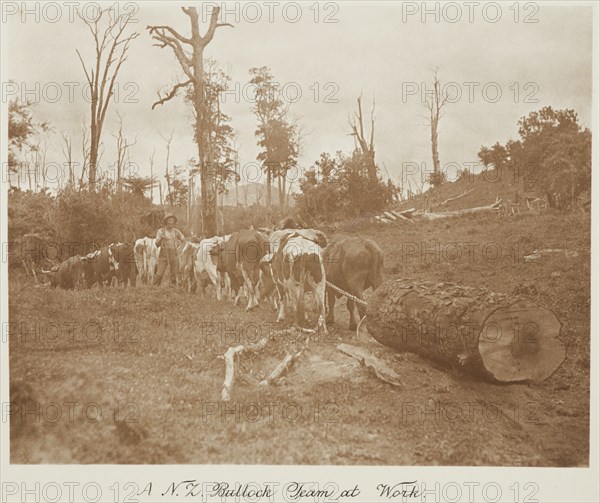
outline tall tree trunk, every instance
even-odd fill
[[[280,209],[283,209],[284,205],[284,198],[285,194],[283,189],[282,176],[280,172],[278,175],[278,187],[279,195],[278,193],[279,205]]]
[[[236,204],[236,208],[239,204],[239,181],[238,176],[239,178],[238,169],[237,159],[236,157],[235,174],[235,192]]]
[[[272,201],[272,192],[271,194],[272,176],[271,167],[267,162],[267,171],[266,192],[266,203],[269,210],[269,212],[271,207]]]
[[[440,163],[438,149],[438,135],[437,131],[438,123],[438,117],[431,121],[431,143],[432,153],[433,169],[434,177],[437,181],[439,179],[440,167]]]
[[[431,136],[431,145],[433,168],[433,174],[430,179],[434,187],[441,185],[444,181],[443,174],[441,173],[438,146],[438,129],[441,113],[448,100],[448,96],[441,86],[438,76],[438,71],[436,68],[433,73],[434,81],[434,86],[433,95],[426,98],[426,104],[429,110],[429,120]]]
[[[90,147],[88,167],[88,187],[90,191],[95,191],[96,185],[97,157],[98,159],[98,143],[99,137],[97,133],[96,111],[95,104],[96,100],[94,92],[92,90],[92,114],[90,134]]]

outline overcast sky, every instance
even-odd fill
[[[390,2],[328,2],[316,8],[313,3],[274,2],[278,5],[230,3],[221,14],[222,20],[234,24],[235,28],[220,27],[204,54],[227,68],[241,93],[229,93],[221,108],[233,118],[232,124],[238,134],[241,165],[256,161],[255,117],[243,93],[251,67],[268,65],[277,81],[287,85],[290,99],[300,89],[302,98],[290,108],[304,132],[300,165],[309,167],[322,151],[350,151],[354,146],[347,121],[361,92],[368,112],[374,96],[376,103],[375,158],[397,182],[405,162],[432,164],[429,132],[422,115],[426,112],[420,92],[406,95],[430,83],[432,67],[439,66],[439,76],[457,102],[448,105],[439,129],[439,148],[442,165],[476,161],[479,147],[517,137],[517,119],[544,106],[576,109],[584,126],[591,123],[592,55],[592,7],[551,7],[541,4],[536,12],[533,2],[511,10],[511,3],[503,3],[500,12],[483,1],[470,12],[468,4],[438,4],[439,20],[434,12],[422,17],[420,1],[402,5]],[[189,19],[175,2],[139,3],[134,29],[140,32],[120,73],[118,103],[111,103],[103,136],[103,169],[113,162],[117,111],[123,115],[126,136],[138,138],[130,159],[141,166],[141,174],[149,175],[149,157],[156,148],[156,163],[164,172],[165,142],[160,138],[174,131],[171,162],[178,165],[197,155],[192,139],[191,112],[181,96],[151,111],[158,90],[165,90],[184,77],[170,49],[153,47],[147,24],[169,24],[185,36],[190,34]],[[24,85],[31,90],[40,82],[40,101],[35,110],[36,119],[50,121],[57,134],[50,137],[48,160],[61,160],[59,131],[73,135],[76,160],[81,160],[81,121],[89,119],[89,105],[81,94],[85,78],[75,51],[78,47],[88,62],[93,54],[92,38],[81,20],[70,19],[68,6],[59,7],[40,10],[38,23],[32,13],[23,18],[2,10],[7,19],[8,64],[3,65],[3,81],[13,78],[22,94]],[[70,103],[67,81],[80,83]],[[55,81],[63,92],[56,104],[45,101],[56,94]]]

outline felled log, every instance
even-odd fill
[[[433,205],[437,207],[440,206],[444,206],[448,204],[450,202],[457,200],[474,191],[474,189],[469,189],[471,190],[466,190],[462,193],[456,196],[452,197],[451,197],[440,203]]]
[[[464,210],[458,210],[443,212],[424,212],[414,213],[414,216],[430,220],[459,216],[467,214],[486,212],[497,212],[500,208],[503,200],[497,200],[496,202],[490,205],[486,206],[463,209]]]
[[[422,281],[411,281],[399,279],[386,282],[375,291],[369,300],[365,321],[369,334],[381,343],[401,351],[413,352],[427,358],[454,364],[474,373],[492,377],[499,381],[541,380],[550,376],[562,363],[565,357],[565,346],[559,338],[561,323],[553,312],[528,299],[490,292],[482,288],[474,288],[445,283],[437,283]]]

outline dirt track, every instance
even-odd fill
[[[11,461],[18,463],[206,463],[579,466],[588,464],[589,404],[589,216],[573,215],[564,218],[523,216],[516,219],[470,218],[449,222],[353,230],[376,240],[384,248],[386,276],[450,281],[510,293],[520,285],[535,285],[539,302],[554,310],[563,323],[562,337],[568,345],[566,363],[544,383],[501,385],[482,382],[453,369],[436,366],[412,354],[397,354],[373,341],[365,347],[388,362],[404,379],[401,389],[378,380],[370,371],[335,348],[341,342],[360,344],[347,328],[346,304],[338,300],[335,325],[329,338],[311,341],[308,349],[279,386],[264,388],[256,386],[290,350],[301,347],[303,336],[274,341],[261,354],[245,354],[238,360],[232,402],[224,406],[219,400],[224,374],[223,352],[232,344],[254,341],[269,328],[276,315],[265,305],[250,313],[206,298],[166,288],[111,289],[70,292],[36,288],[18,273],[10,276],[10,322],[15,323],[10,338],[11,399],[19,406],[11,426]],[[442,245],[458,242],[496,243],[509,252],[495,260],[436,261],[406,253],[401,243],[424,243],[434,250],[433,236]],[[543,263],[523,263],[510,254],[516,243],[520,252],[537,245],[536,236],[547,236],[550,224],[555,230],[555,242],[543,242],[543,248],[566,247],[580,251],[576,259],[550,258]],[[29,416],[20,414],[29,399]]]

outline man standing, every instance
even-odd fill
[[[167,214],[163,222],[165,226],[158,230],[156,238],[156,246],[160,247],[160,251],[156,275],[153,284],[159,286],[168,264],[170,275],[170,281],[171,285],[176,285],[178,274],[178,262],[177,249],[180,243],[185,243],[185,239],[181,231],[174,227],[177,219],[173,214]]]

